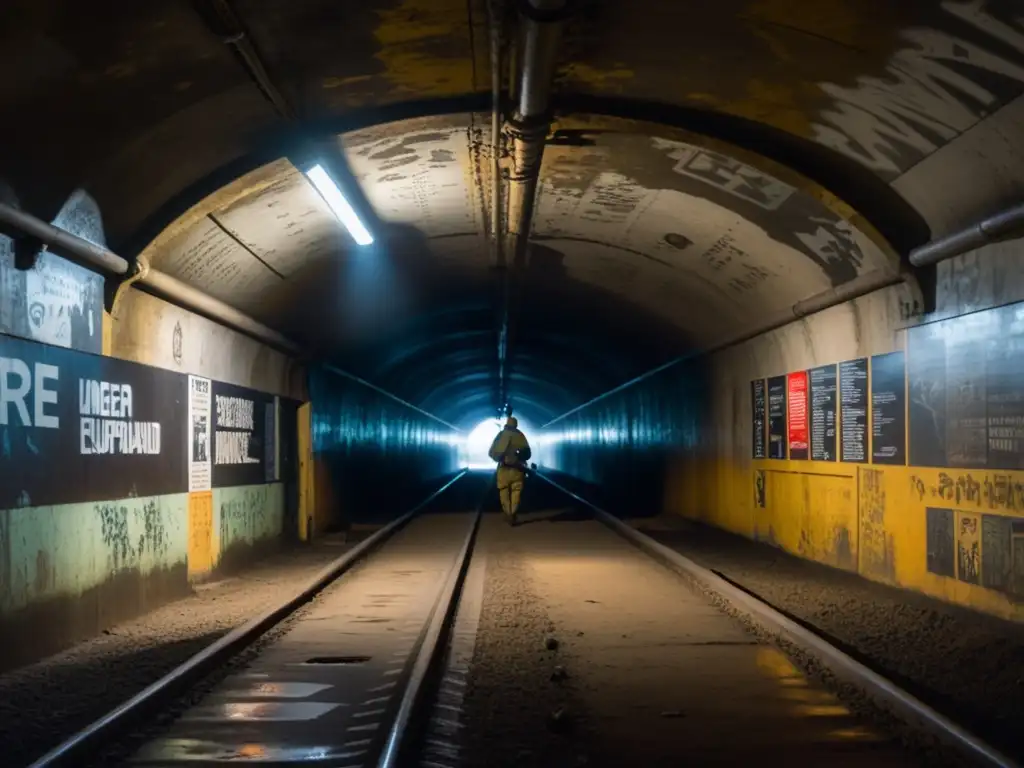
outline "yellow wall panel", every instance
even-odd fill
[[[213,491],[203,491],[190,493],[188,503],[188,575],[190,579],[201,576],[210,572],[214,564],[213,515]]]

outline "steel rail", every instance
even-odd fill
[[[423,710],[428,678],[438,667],[448,649],[448,640],[456,618],[459,600],[469,567],[482,516],[483,501],[492,486],[487,484],[460,550],[439,593],[429,619],[392,725],[387,735],[377,766],[381,768],[393,768],[410,763],[408,752],[416,732],[413,718]]]
[[[983,765],[1001,768],[1023,768],[1019,764],[905,691],[889,680],[846,654],[821,637],[788,618],[757,597],[735,586],[712,571],[627,525],[611,514],[563,486],[542,472],[534,472],[537,476],[593,511],[596,518],[639,548],[671,568],[691,577],[722,598],[760,627],[786,640],[823,663],[833,672],[852,682],[905,721],[917,723],[965,756]]]
[[[113,710],[76,733],[32,763],[28,768],[56,768],[60,766],[81,765],[86,756],[97,751],[100,743],[109,744],[113,734],[131,721],[154,711],[247,647],[273,627],[287,618],[342,575],[366,555],[406,525],[428,504],[459,480],[468,474],[468,470],[462,470],[410,510],[375,533],[329,564],[300,592],[214,642]]]

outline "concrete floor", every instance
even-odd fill
[[[447,681],[467,690],[447,716],[453,725],[444,742],[449,765],[709,766],[767,762],[776,764],[885,767],[920,764],[913,757],[862,723],[828,693],[804,678],[778,650],[762,644],[669,571],[584,514],[526,513],[520,526],[512,530],[495,514],[485,515],[469,584],[473,617],[460,609],[459,623],[478,634],[459,662],[462,678]],[[230,678],[135,757],[133,765],[166,766],[187,762],[314,762],[327,766],[372,765],[377,738],[385,732],[417,637],[464,535],[469,515],[431,515],[418,519],[310,606],[282,638],[268,646],[248,669]],[[362,664],[310,664],[311,658],[369,656]],[[564,727],[553,727],[549,715],[561,708]],[[461,731],[466,749],[454,749]]]
[[[588,765],[615,766],[740,765],[757,761],[791,765],[865,766],[901,766],[918,764],[900,748],[863,724],[829,693],[807,679],[775,648],[762,644],[740,624],[691,590],[681,579],[598,522],[585,519],[560,520],[542,512],[526,518],[534,520],[507,534],[504,546],[517,552],[524,576],[543,601],[560,641],[559,653],[574,681],[587,721]]]

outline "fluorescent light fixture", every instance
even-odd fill
[[[306,174],[331,209],[348,231],[357,244],[364,246],[372,244],[374,239],[360,220],[355,211],[322,166],[318,164],[307,170]]]

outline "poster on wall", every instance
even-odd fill
[[[810,394],[809,398],[811,411],[810,426],[810,458],[815,461],[834,461],[836,457],[837,399],[837,366],[833,364],[813,368],[808,373]]]
[[[877,464],[894,465],[904,465],[906,461],[905,442],[906,438],[905,399],[906,378],[905,373],[905,361],[903,352],[895,352],[871,357],[871,384],[872,462]]]
[[[809,457],[808,402],[808,379],[805,370],[788,374],[787,380],[789,458],[795,460],[805,460]]]
[[[4,452],[0,468],[0,509],[97,501],[183,492],[186,484],[184,458],[179,449],[182,440],[185,409],[185,379],[181,375],[111,358],[0,335],[0,444]]]
[[[757,459],[764,459],[766,455],[765,441],[766,419],[766,405],[765,382],[762,378],[751,382],[753,423],[753,432],[752,437],[753,445],[752,458]]]
[[[188,488],[190,492],[211,490],[212,486],[211,403],[212,383],[210,379],[189,375],[188,380]]]
[[[768,399],[768,459],[787,459],[786,384],[787,377],[784,375],[767,379]]]
[[[49,251],[43,250],[29,270],[16,267],[11,238],[0,236],[0,331],[29,340],[96,354],[102,351],[104,280],[100,274],[70,262]],[[99,207],[83,190],[76,190],[64,204],[53,223],[57,227],[95,243],[104,243],[104,238]]]
[[[907,370],[909,396],[908,452],[911,464],[923,466],[1005,469],[1024,469],[1024,357],[1024,303],[992,309],[909,329],[908,335]]]
[[[212,476],[213,488],[264,484],[276,471],[274,437],[274,396],[237,386],[214,382],[212,391],[213,399],[213,463]]]
[[[867,462],[868,361],[867,357],[843,362],[839,363],[840,427],[840,459],[845,462]]]

